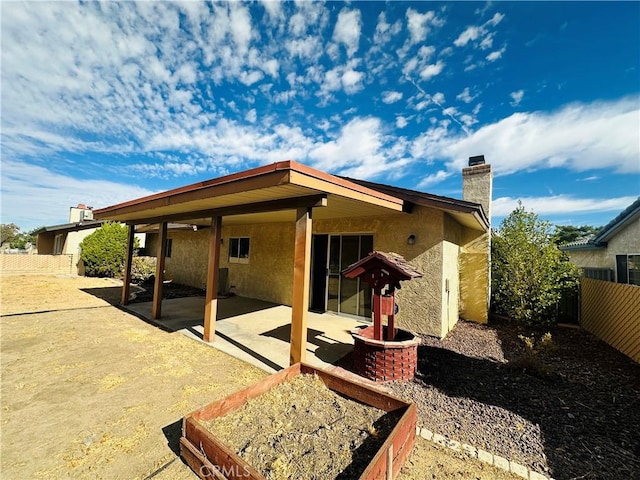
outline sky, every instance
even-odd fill
[[[277,2],[273,1],[209,3],[187,2],[0,2],[1,12],[1,223],[15,223],[24,230],[67,222],[69,207],[83,203],[97,208],[276,161],[295,160],[323,171],[462,199],[461,171],[470,156],[483,155],[494,171],[492,223],[496,226],[521,202],[543,219],[559,225],[604,225],[640,196],[640,2]]]

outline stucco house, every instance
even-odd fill
[[[586,277],[640,286],[640,197],[630,205],[597,233],[587,238],[561,246],[560,248],[568,254],[572,262],[582,268]]]
[[[93,208],[84,204],[79,204],[75,207],[70,207],[69,218],[69,223],[43,227],[33,233],[36,235],[36,253],[39,255],[70,255],[72,258],[72,264],[77,267],[77,272],[80,276],[84,274],[82,262],[80,262],[80,244],[85,238],[93,233],[105,223],[105,221],[94,219],[93,214]],[[140,246],[144,247],[145,241],[145,237],[144,233],[136,234]]]
[[[43,227],[33,233],[36,235],[36,250],[39,255],[73,255],[73,265],[78,265],[80,254],[80,244],[82,240],[102,226],[103,221],[94,219],[93,214],[93,209],[83,204],[78,204],[77,207],[70,207],[69,218],[69,223]]]
[[[491,167],[479,156],[470,158],[470,166],[462,171],[463,200],[456,199],[375,183],[331,175],[293,161],[280,162],[190,185],[94,211],[96,219],[126,222],[129,226],[130,246],[137,225],[158,225],[157,232],[147,234],[147,254],[155,249],[158,261],[152,316],[161,318],[162,278],[206,289],[203,339],[212,340],[214,336],[220,271],[225,268],[228,285],[238,295],[292,306],[291,362],[303,360],[306,335],[306,313],[309,309],[371,319],[371,292],[356,279],[342,278],[341,271],[374,250],[398,253],[424,274],[422,278],[406,283],[397,294],[398,325],[414,332],[444,337],[460,318],[485,323],[488,318],[490,278],[490,226],[492,183]],[[129,282],[124,282],[122,302],[128,303]],[[190,228],[169,228],[170,223],[189,224]]]

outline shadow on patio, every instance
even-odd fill
[[[245,297],[219,298],[215,339],[210,345],[226,353],[269,372],[273,372],[289,366],[289,342],[291,331],[291,307]],[[162,319],[152,319],[152,302],[144,302],[132,303],[126,306],[118,305],[117,300],[120,287],[105,289],[92,289],[84,291],[105,300],[123,310],[167,332],[180,332],[193,339],[202,342],[203,336],[204,296],[195,296],[162,300]],[[337,363],[353,349],[353,341],[349,331],[357,326],[364,325],[361,321],[332,314],[308,312],[307,351],[307,363],[321,367]]]

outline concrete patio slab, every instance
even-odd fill
[[[127,310],[165,330],[173,332],[178,331],[193,339],[214,347],[226,353],[271,373],[289,366],[289,343],[291,323],[291,307],[249,298],[236,296],[227,298],[219,299],[215,341],[208,343],[203,342],[203,325],[204,297],[190,297],[162,300],[162,318],[156,321],[151,318],[151,302],[135,303],[125,306]],[[367,323],[329,313],[322,314],[309,312],[308,317],[307,352],[307,364],[326,368],[351,351],[354,344],[349,330]]]

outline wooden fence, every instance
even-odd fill
[[[0,254],[0,275],[7,275],[54,274],[69,274],[73,275],[77,274],[77,268],[74,261],[74,255],[49,255],[27,254]]]
[[[640,287],[587,278],[581,278],[581,296],[582,300],[581,321],[583,327],[637,362],[640,362]]]

